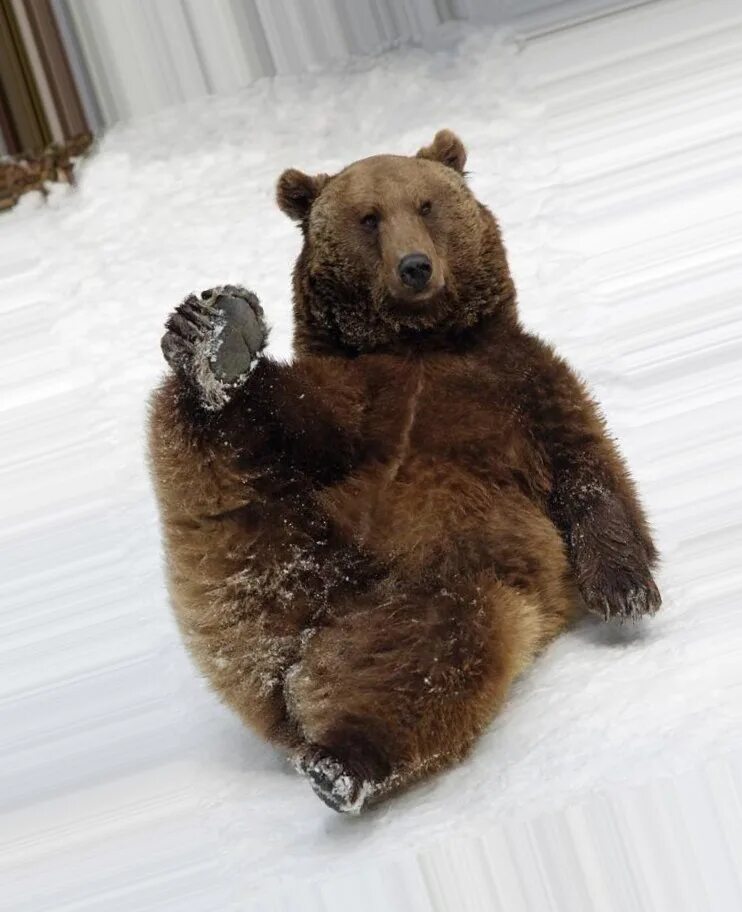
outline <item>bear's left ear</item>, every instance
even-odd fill
[[[329,178],[326,174],[310,176],[296,169],[288,169],[281,174],[277,184],[276,198],[279,208],[287,215],[294,220],[301,221],[308,215],[314,202]]]
[[[466,158],[466,150],[458,136],[448,129],[443,129],[436,134],[432,144],[417,151],[416,157],[439,162],[463,175]]]

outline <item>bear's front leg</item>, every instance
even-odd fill
[[[627,467],[607,431],[602,417],[583,385],[566,364],[539,341],[528,336],[528,343],[533,349],[528,359],[540,367],[528,375],[528,386],[523,395],[532,424],[530,429],[545,455],[552,483],[548,506],[553,520],[562,533],[579,590],[588,609],[604,618],[636,619],[656,612],[661,604],[661,597],[652,575],[657,555],[643,510]]]
[[[653,547],[645,542],[637,524],[628,513],[620,495],[611,490],[600,475],[577,471],[569,478],[562,476],[553,503],[554,512],[563,522],[568,550],[580,592],[588,609],[606,619],[617,617],[635,620],[643,615],[654,614],[661,606],[661,596],[651,574],[655,553]]]

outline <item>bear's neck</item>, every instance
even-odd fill
[[[294,350],[297,356],[307,355],[318,356],[347,357],[351,358],[372,353],[405,356],[439,353],[464,354],[486,349],[503,341],[508,336],[522,332],[513,296],[504,307],[504,302],[498,301],[491,311],[484,314],[470,326],[441,327],[419,330],[409,329],[400,331],[394,338],[382,341],[375,345],[358,347],[340,342],[335,331],[309,320],[304,309],[295,308]]]

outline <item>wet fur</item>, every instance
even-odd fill
[[[333,177],[287,172],[279,184],[279,205],[301,224],[305,242],[294,273],[296,354],[290,365],[262,357],[222,410],[205,410],[195,385],[177,373],[168,376],[151,401],[150,454],[165,539],[171,597],[184,638],[215,690],[262,736],[288,749],[329,804],[333,785],[319,781],[334,764],[347,776],[353,799],[337,809],[356,809],[463,757],[502,704],[512,681],[550,640],[587,607],[605,616],[633,617],[656,610],[660,600],[650,576],[656,553],[629,474],[585,388],[551,348],[522,329],[498,226],[489,210],[474,200],[462,176],[465,152],[447,130],[416,158],[384,156],[356,164]],[[446,292],[424,309],[400,308],[390,294],[383,234],[372,243],[354,227],[368,200],[392,215],[433,187],[442,225],[414,221],[408,208],[396,226],[412,225],[411,250],[429,242],[446,273]]]

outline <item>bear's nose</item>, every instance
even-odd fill
[[[429,283],[432,273],[432,265],[430,260],[425,254],[419,253],[413,253],[405,256],[400,260],[398,267],[399,276],[404,284],[416,291],[421,291]]]

